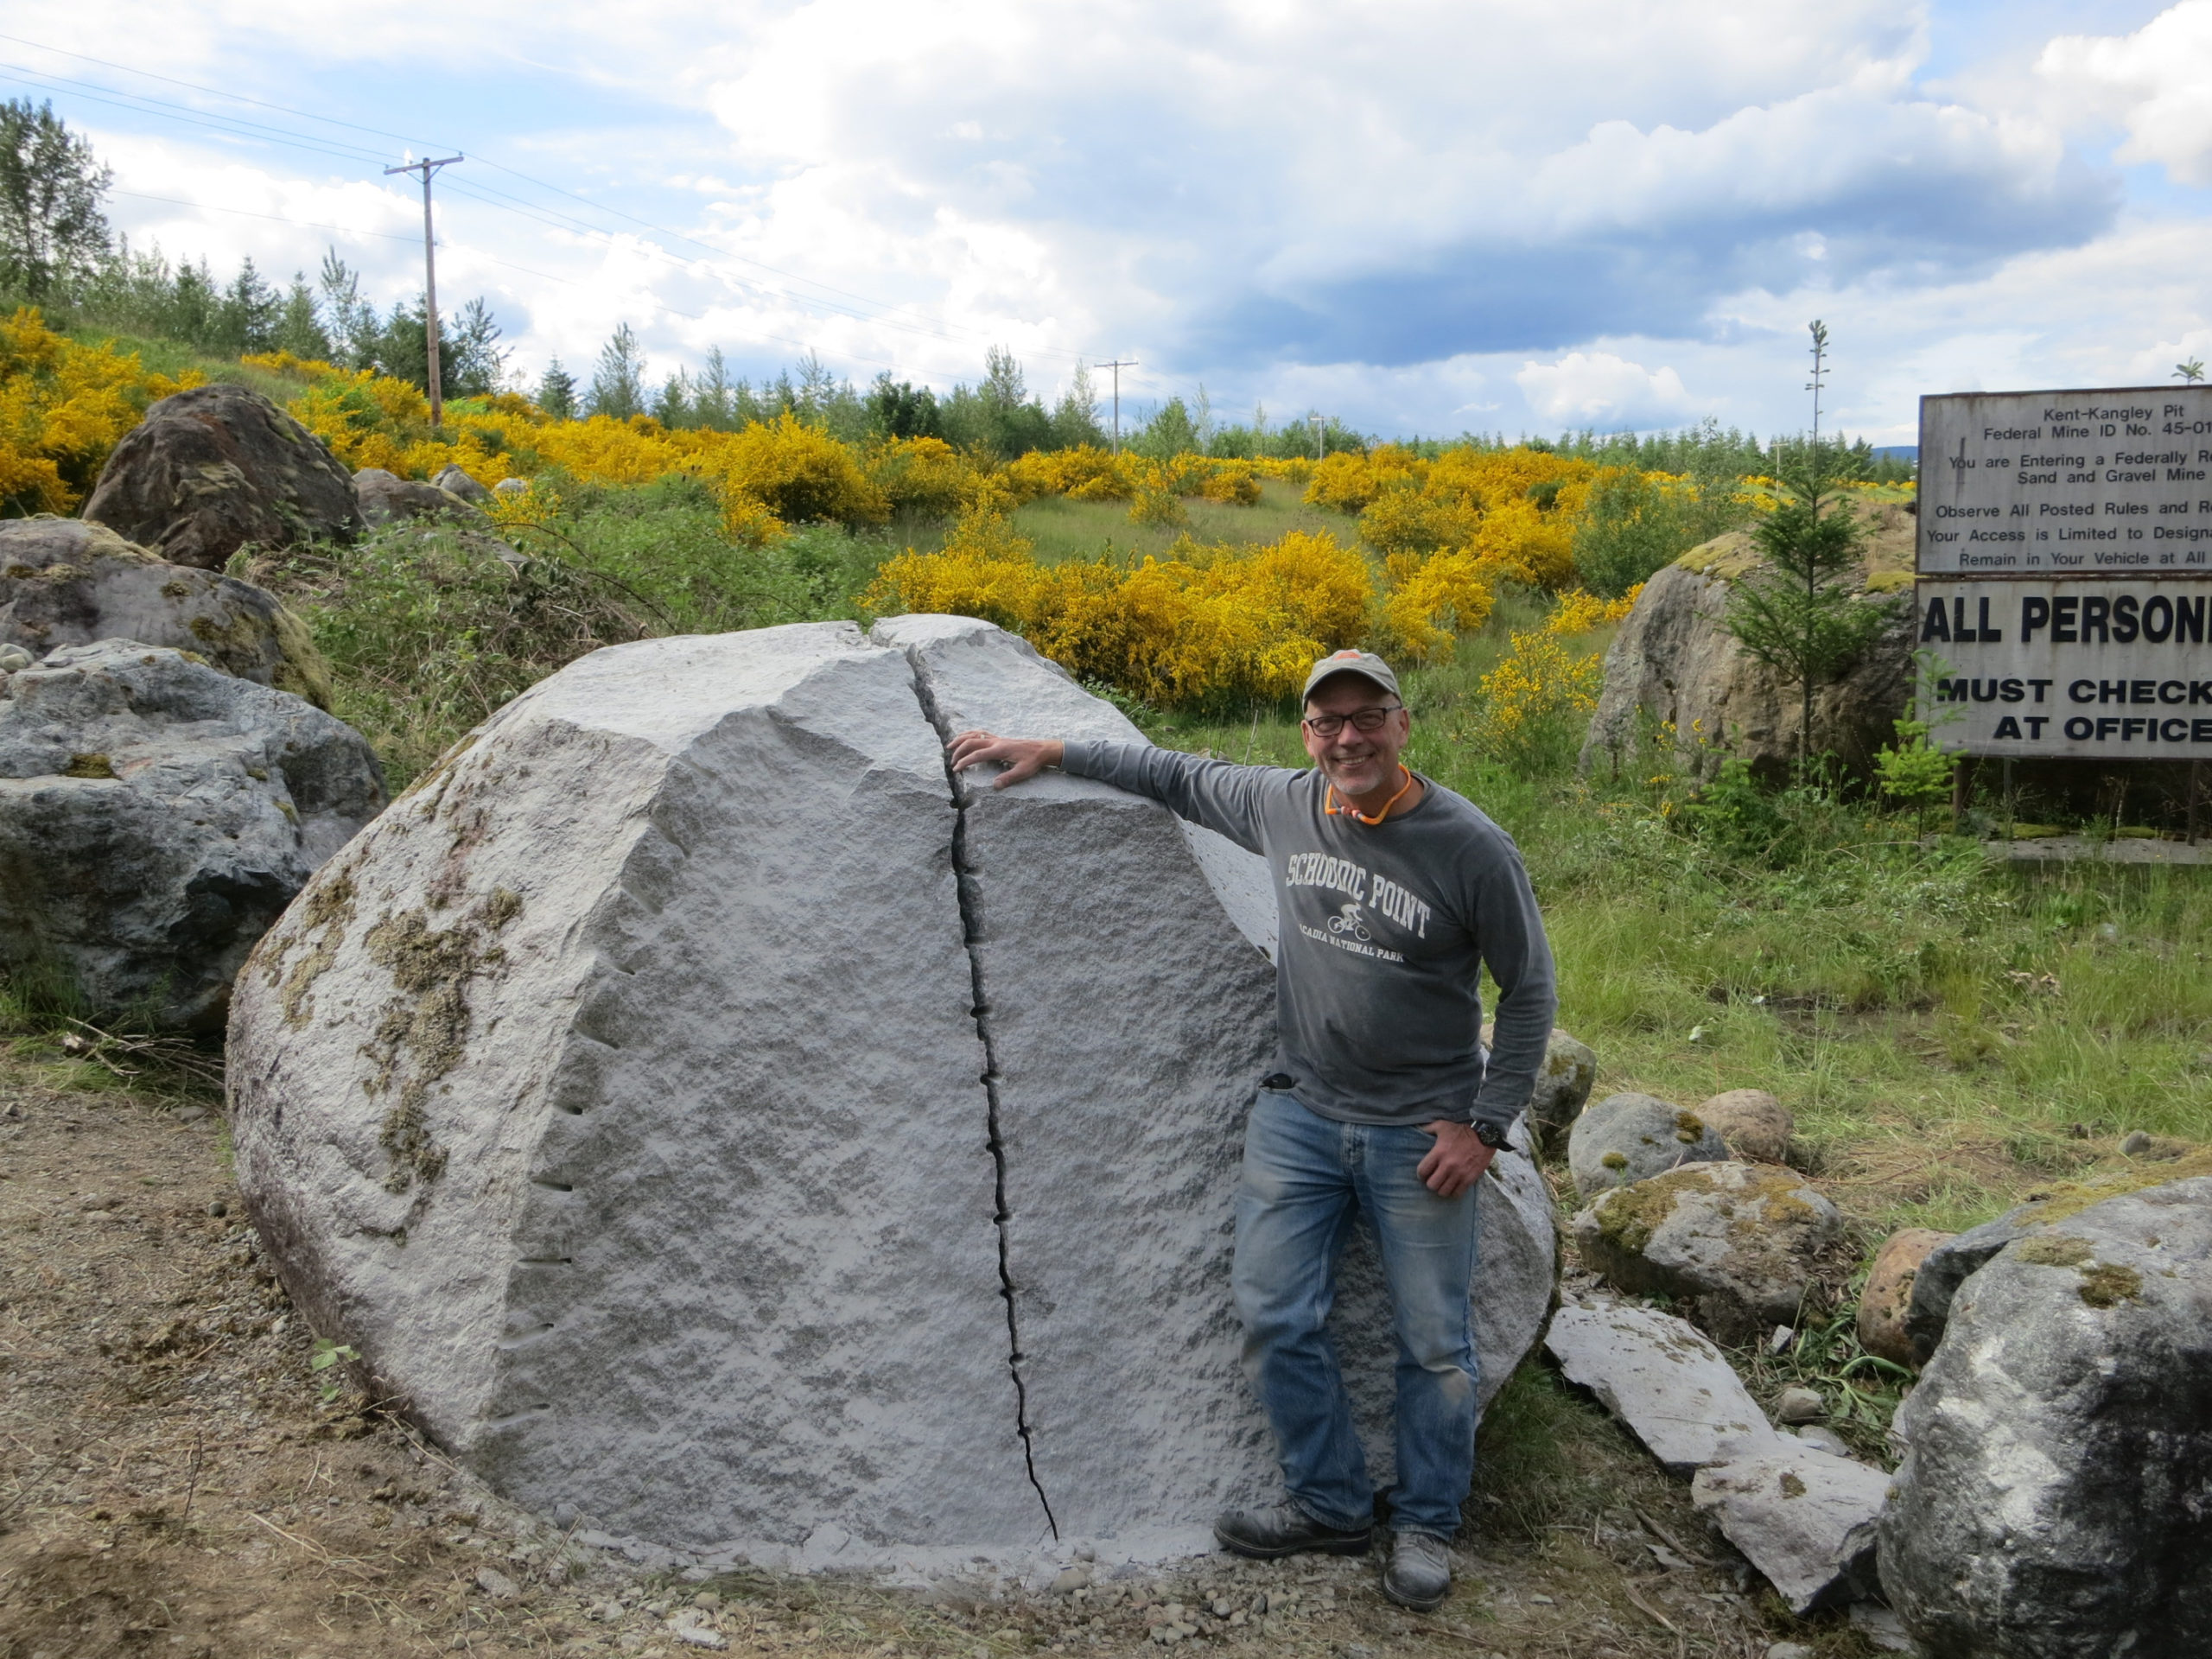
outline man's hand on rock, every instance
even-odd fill
[[[952,768],[957,773],[980,763],[995,762],[1005,767],[992,785],[1000,790],[1032,777],[1048,767],[1060,765],[1065,749],[1061,741],[1002,738],[983,731],[972,730],[957,735],[947,747]]]
[[[1435,1143],[1417,1167],[1417,1176],[1440,1198],[1453,1199],[1481,1179],[1495,1154],[1466,1124],[1439,1120],[1423,1126],[1423,1131],[1435,1137]]]

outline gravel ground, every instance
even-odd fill
[[[1109,1656],[1193,1643],[1249,1653],[1345,1656],[1432,1653],[1513,1659],[1757,1659],[1785,1637],[1829,1659],[1872,1652],[1839,1621],[1791,1622],[1662,1475],[1592,1408],[1575,1406],[1547,1454],[1593,1498],[1543,1510],[1566,1518],[1532,1524],[1513,1494],[1478,1498],[1498,1522],[1463,1534],[1459,1587],[1435,1615],[1411,1618],[1379,1597],[1376,1560],[1255,1564],[1214,1557],[1173,1572],[1070,1565],[1055,1588],[982,1576],[912,1591],[860,1579],[651,1572],[582,1546],[499,1501],[345,1382],[343,1365],[314,1370],[315,1336],[291,1311],[244,1223],[212,1103],[104,1088],[92,1068],[0,1057],[0,1659],[150,1655],[175,1659],[330,1659],[436,1653],[681,1655],[706,1651],[981,1656],[1047,1650]]]

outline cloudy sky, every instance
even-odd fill
[[[15,0],[0,26],[0,95],[48,99],[115,168],[111,219],[137,244],[289,276],[335,247],[386,304],[420,289],[420,194],[380,169],[409,156],[466,154],[438,182],[441,297],[486,296],[531,379],[552,354],[583,369],[618,322],[637,328],[658,374],[715,347],[756,378],[810,350],[859,383],[883,370],[942,387],[977,375],[988,345],[1009,345],[1049,396],[1081,361],[1126,358],[1125,409],[1205,389],[1217,416],[1326,412],[1382,434],[1656,428],[1711,416],[1764,432],[1804,423],[1805,321],[1824,318],[1834,341],[1832,417],[1878,442],[1910,442],[1923,391],[2154,384],[2212,342],[2212,3],[2065,0],[1456,0],[932,3],[889,0],[582,5],[461,0],[429,12],[347,0]]]

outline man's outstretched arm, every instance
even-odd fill
[[[1048,766],[1063,766],[1071,775],[1092,778],[1160,802],[1183,818],[1211,829],[1250,851],[1258,852],[1267,781],[1293,776],[1277,768],[1243,766],[1158,747],[1143,741],[1030,740],[1006,738],[979,730],[959,734],[948,747],[954,771],[988,761],[1007,767],[993,782],[1000,789],[1034,776]]]

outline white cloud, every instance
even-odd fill
[[[2120,267],[2106,254],[2163,232],[2125,200],[2120,174],[2076,149],[2083,111],[2126,130],[2125,158],[2160,160],[2183,179],[2212,170],[2212,0],[2187,0],[2133,35],[2068,37],[1930,87],[1923,0],[1423,0],[1353,12],[1320,0],[900,3],[876,0],[664,0],[617,14],[563,0],[463,0],[442,12],[435,54],[360,0],[304,11],[276,0],[19,0],[10,32],[469,151],[441,200],[441,293],[490,295],[525,364],[587,362],[618,321],[636,325],[659,372],[720,346],[755,374],[811,348],[861,380],[881,366],[940,385],[976,373],[987,343],[1009,344],[1048,392],[1082,355],[1138,357],[1132,400],[1210,390],[1217,408],[1322,409],[1376,430],[1449,430],[1469,420],[1650,424],[1714,411],[1769,429],[1798,422],[1802,321],[1824,314],[1848,344],[1853,420],[1896,429],[1931,375],[2000,383],[2177,350],[2206,324],[2193,288]],[[268,271],[311,270],[334,238],[388,304],[420,280],[407,241],[335,238],[313,224],[410,233],[413,200],[371,160],[399,140],[315,129],[362,149],[360,160],[279,149],[56,95],[65,116],[92,131],[128,188],[237,211],[200,213],[118,198],[116,219],[226,270],[247,251]],[[683,234],[666,236],[497,172],[488,156]],[[304,130],[309,124],[131,81],[168,100]],[[469,191],[509,190],[543,216],[580,215],[598,231],[524,218]],[[10,48],[53,71],[123,86],[112,71]],[[2094,303],[2032,286],[2094,273]]]
[[[2119,153],[2121,160],[2161,163],[2176,180],[2193,185],[2212,184],[2212,0],[2183,0],[2132,35],[2107,36],[2068,35],[2051,40],[2038,60],[2037,69],[2052,85],[2083,100],[2093,111],[2120,124],[2128,135]]]
[[[1574,352],[1549,365],[1529,361],[1514,377],[1531,410],[1543,420],[1575,425],[1652,427],[1682,420],[1693,413],[1694,405],[1675,368],[1663,366],[1655,372],[1608,352]]]

